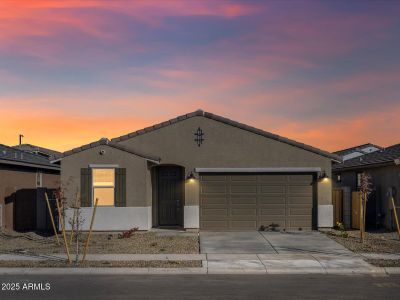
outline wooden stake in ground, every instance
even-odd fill
[[[365,217],[364,210],[364,204],[362,192],[359,193],[360,205],[360,239],[363,243],[364,239],[364,226],[365,222],[364,215]]]
[[[69,248],[66,236],[64,222],[61,213],[60,206],[58,200],[60,200],[56,198],[56,201],[59,218],[62,229],[62,231],[64,242],[65,247],[68,259],[69,264],[71,264],[72,263],[69,251]]]
[[[82,260],[83,263],[84,261],[86,256],[89,243],[91,235],[93,225],[96,211],[97,206],[98,202],[98,198],[96,198],[94,207],[91,221],[90,226],[90,227],[87,239],[85,243],[84,252]]]
[[[54,219],[51,208],[47,193],[45,193],[45,197],[47,204],[48,209],[51,221],[53,229],[56,239],[57,245],[60,245],[60,243],[57,230],[55,224]]]
[[[391,200],[393,208],[395,220],[396,221],[397,231],[399,238],[400,240],[400,229],[399,222],[398,218],[395,204],[394,199],[395,198],[391,197]]]

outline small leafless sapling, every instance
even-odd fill
[[[360,216],[361,220],[360,229],[360,238],[362,242],[364,242],[365,236],[366,209],[366,205],[368,200],[368,198],[372,191],[372,187],[371,178],[370,174],[363,172],[361,176],[361,183],[360,187],[361,197],[361,209]]]
[[[75,264],[78,264],[79,260],[80,242],[82,234],[83,223],[84,224],[85,223],[85,219],[82,215],[80,200],[77,194],[76,193],[76,198],[73,205],[69,208],[74,209],[73,216],[69,218],[69,223],[71,227],[71,235],[70,242],[72,247],[72,235],[74,235],[75,241]]]

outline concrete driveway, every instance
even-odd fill
[[[247,232],[200,232],[200,247],[201,253],[210,254],[308,254],[350,256],[354,255],[353,253],[341,245],[330,239],[320,232],[289,232],[285,233],[279,232],[264,232],[251,231]]]

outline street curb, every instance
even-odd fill
[[[227,269],[223,268],[219,269],[208,269],[206,264],[203,263],[203,267],[197,268],[0,268],[0,275],[139,275],[157,275],[168,274],[172,275],[176,274],[185,275],[198,275],[215,274],[235,275],[239,274],[268,275],[291,274],[295,275],[302,274],[315,274],[350,275],[368,275],[387,274],[389,275],[400,274],[400,268],[396,267],[357,269],[330,268],[319,271],[314,269],[313,270],[301,269],[276,269],[263,271],[259,270],[243,269]]]

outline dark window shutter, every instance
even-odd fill
[[[91,200],[92,196],[92,172],[91,168],[82,168],[81,171],[81,188],[80,192],[81,196],[81,207],[90,207],[92,202]]]
[[[126,169],[124,168],[116,168],[115,171],[115,206],[118,207],[125,207],[126,205]]]

